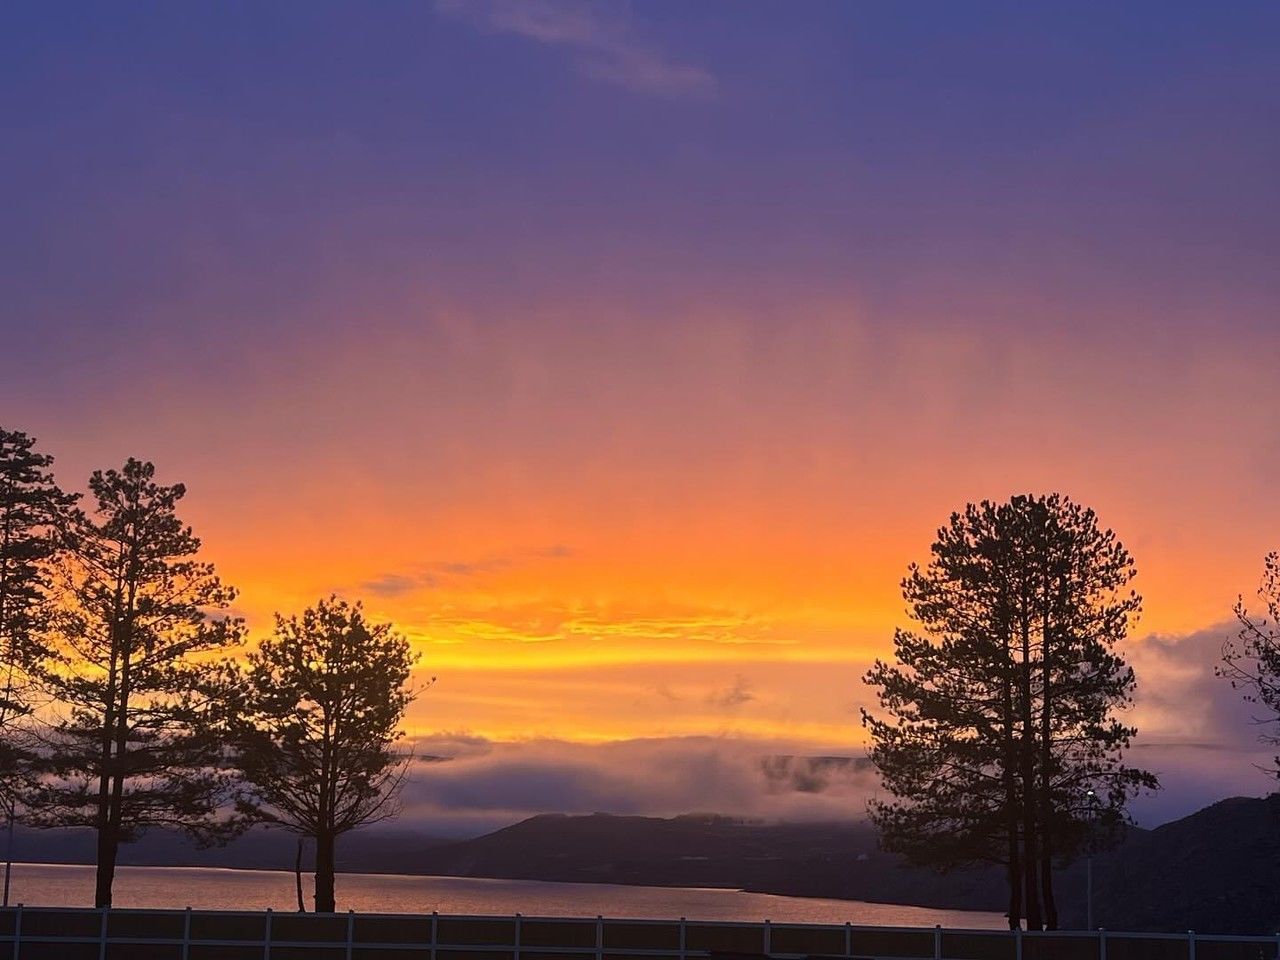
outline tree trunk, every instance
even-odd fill
[[[115,727],[115,707],[117,654],[113,648],[110,666],[99,760],[100,765],[97,797],[96,823],[97,841],[95,907],[107,907],[111,906],[111,894],[118,840],[112,832],[111,807],[110,803],[113,767],[113,751]]]
[[[306,912],[304,900],[302,874],[303,850],[303,836],[297,837],[297,844],[295,862],[296,895],[298,911],[301,914]]]
[[[314,875],[315,893],[315,913],[335,913],[334,870],[335,838],[333,834],[320,834],[315,837],[315,871]]]
[[[1017,761],[1014,730],[1016,720],[1013,709],[1012,680],[1006,672],[1002,686],[1002,710],[1004,721],[1004,764],[1003,777],[1005,813],[1007,822],[1007,860],[1009,891],[1008,922],[1010,929],[1020,929],[1022,920],[1022,870],[1019,852],[1019,809],[1015,768]]]
[[[126,775],[130,684],[129,655],[127,650],[122,659],[120,690],[120,700],[117,706],[117,721],[110,794],[108,806],[107,829],[99,834],[99,868],[97,874],[97,907],[107,907],[111,905],[113,880],[123,821],[123,798]],[[103,860],[103,851],[109,846],[109,860]]]
[[[1016,811],[1010,818],[1008,853],[1008,868],[1007,872],[1009,885],[1008,925],[1011,930],[1020,929],[1022,918],[1022,896],[1021,867],[1019,855],[1019,840]]]
[[[1039,844],[1036,763],[1035,725],[1033,720],[1030,626],[1023,613],[1022,642],[1021,687],[1022,741],[1020,745],[1024,833],[1023,864],[1025,905],[1028,930],[1042,929],[1043,923],[1040,907],[1038,865]]]
[[[1041,838],[1040,879],[1046,929],[1057,930],[1058,917],[1053,888],[1052,866],[1053,854],[1053,826],[1055,819],[1053,805],[1053,782],[1054,764],[1052,719],[1055,694],[1052,674],[1054,659],[1054,650],[1051,640],[1055,634],[1050,611],[1052,591],[1047,571],[1043,585],[1041,629],[1042,703],[1040,742],[1040,804]]]
[[[1044,705],[1045,722],[1042,727],[1040,821],[1040,855],[1039,859],[1041,894],[1043,903],[1045,927],[1052,930],[1058,928],[1058,917],[1053,889],[1052,862],[1054,849],[1052,825],[1054,820],[1052,793],[1052,754],[1050,741],[1051,731],[1048,719],[1050,706],[1047,694]],[[1047,690],[1048,679],[1047,667],[1045,681]]]
[[[97,867],[95,906],[99,907],[110,906],[111,896],[111,884],[114,873],[115,849],[116,844],[111,834],[111,822],[109,812],[109,803],[111,778],[109,773],[110,757],[110,744],[104,746],[102,759],[103,770],[99,778],[96,815]]]
[[[1044,928],[1040,907],[1038,867],[1039,839],[1036,820],[1036,805],[1034,787],[1034,763],[1027,755],[1028,751],[1024,749],[1023,772],[1024,795],[1023,809],[1024,831],[1023,866],[1027,929],[1036,930]]]
[[[112,904],[112,891],[118,847],[118,837],[109,821],[99,828],[97,840],[97,855],[95,897],[95,907],[108,909]]]
[[[1043,903],[1045,929],[1056,930],[1058,926],[1058,916],[1053,889],[1052,870],[1052,851],[1046,825],[1046,832],[1042,840],[1042,856],[1040,861],[1041,887]]]

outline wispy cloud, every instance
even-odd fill
[[[506,556],[494,556],[465,561],[430,561],[414,565],[410,570],[383,573],[360,584],[360,589],[384,598],[404,596],[422,590],[436,589],[465,581],[498,573],[524,564],[567,557],[572,552],[561,544],[550,547],[526,551]]]
[[[678,648],[686,651],[693,646],[777,651],[796,646],[795,641],[766,618],[719,608],[666,604],[652,606],[584,601],[566,604],[543,601],[516,603],[483,599],[471,604],[456,601],[437,607],[426,607],[416,612],[408,634],[435,642],[451,637],[472,642],[510,644],[561,642],[597,650],[618,649],[633,651]],[[390,573],[362,584],[363,589],[384,596],[396,596],[422,589],[456,586],[462,582],[460,578],[445,579],[435,566],[425,566],[404,574]]]
[[[739,707],[756,699],[755,695],[748,680],[740,674],[735,676],[733,683],[724,689],[714,691],[707,696],[706,701],[709,705],[724,709],[733,709]]]
[[[442,0],[436,0],[437,11],[487,31],[513,34],[544,45],[561,48],[571,53],[578,71],[591,78],[620,85],[635,92],[675,97],[710,97],[716,93],[716,78],[703,67],[674,61],[644,41],[636,32],[628,4],[614,0]]]

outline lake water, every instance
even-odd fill
[[[659,918],[828,923],[878,925],[998,928],[1006,925],[1002,914],[826,899],[789,897],[722,889],[652,887],[534,881],[363,874],[341,874],[337,880],[338,907],[363,912],[522,915],[529,916],[603,916],[623,918]],[[290,872],[176,867],[120,867],[114,884],[115,904],[120,907],[295,910],[295,876]],[[95,869],[80,865],[14,864],[10,902],[46,906],[91,906]],[[310,877],[304,874],[304,893],[310,894]]]

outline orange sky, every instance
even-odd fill
[[[0,233],[0,424],[38,436],[67,487],[135,455],[191,490],[183,507],[255,629],[336,590],[409,633],[438,684],[411,711],[413,733],[561,739],[592,757],[629,738],[734,737],[806,750],[859,750],[860,675],[903,621],[897,582],[951,512],[971,500],[1058,490],[1096,509],[1136,556],[1146,613],[1132,641],[1144,742],[1253,741],[1255,732],[1213,706],[1236,698],[1211,673],[1235,595],[1255,588],[1265,552],[1280,547],[1280,369],[1275,7],[1219,4],[1028,5],[986,11],[952,3],[766,4],[543,1],[532,18],[509,4],[411,4],[354,12],[330,5],[22,9],[9,33],[23,40],[0,61],[7,142],[0,166],[8,191]]]
[[[1280,516],[1269,487],[1268,388],[1262,352],[1201,337],[1193,349],[1135,348],[1147,332],[1130,328],[1069,336],[1064,328],[1028,334],[918,327],[901,333],[871,332],[855,304],[795,305],[788,319],[693,306],[683,315],[613,321],[572,305],[522,320],[435,315],[409,301],[380,325],[392,335],[359,331],[253,359],[272,375],[229,392],[174,389],[157,422],[94,418],[39,431],[49,448],[80,471],[126,452],[154,456],[164,476],[190,485],[187,510],[255,628],[332,590],[361,599],[410,634],[439,685],[413,709],[414,731],[465,730],[492,737],[549,736],[586,740],[728,731],[832,746],[862,741],[852,705],[865,702],[857,678],[903,620],[897,584],[909,561],[925,558],[935,528],[968,499],[1059,489],[1095,507],[1137,556],[1146,608],[1139,633],[1186,633],[1227,619],[1235,594],[1252,588]],[[275,378],[302,361],[308,372],[281,395]],[[1257,385],[1257,402],[1240,402],[1241,377]],[[725,697],[740,678],[748,697]]]

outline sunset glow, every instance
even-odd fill
[[[1280,539],[1275,175],[1273,10],[1107,9],[1088,36],[1068,8],[969,16],[944,3],[908,24],[893,4],[823,5],[802,19],[781,4],[611,6],[648,57],[639,73],[443,2],[364,18],[306,5],[273,5],[247,33],[241,9],[102,11],[73,18],[33,9],[17,16],[26,41],[1,69],[40,93],[2,107],[18,136],[0,159],[6,180],[24,185],[7,207],[0,421],[38,436],[68,489],[130,455],[155,460],[161,480],[189,485],[184,510],[258,637],[277,611],[290,612],[336,591],[408,634],[435,686],[412,707],[410,734],[583,744],[709,737],[759,742],[761,752],[862,752],[860,676],[905,621],[898,582],[952,511],[973,500],[1056,490],[1093,507],[1136,556],[1145,611],[1130,650],[1142,682],[1190,683],[1179,659],[1153,644],[1220,630]],[[1180,712],[1140,696],[1135,715],[1152,750],[1216,735],[1209,702],[1191,697]],[[1166,765],[1199,784],[1218,775],[1176,749]],[[1189,43],[1207,30],[1220,40],[1216,54]]]

